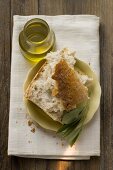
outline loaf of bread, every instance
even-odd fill
[[[87,88],[85,85],[86,81],[90,80],[89,79],[87,75],[82,75],[78,73],[78,72],[74,70],[74,66],[76,62],[75,52],[71,52],[67,49],[65,47],[62,51],[52,52],[48,53],[46,57],[46,61],[35,76],[29,85],[25,93],[25,97],[29,100],[31,101],[42,109],[49,115],[52,119],[60,122],[64,110],[71,110],[75,108],[76,108],[77,104],[84,101],[88,97],[88,93]]]

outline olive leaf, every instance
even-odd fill
[[[81,107],[76,108],[69,112],[67,112],[65,111],[63,115],[62,122],[64,124],[69,124],[74,121],[77,120],[79,120],[81,118],[81,114],[80,114],[84,108],[84,106],[79,106]]]
[[[57,132],[57,133],[68,141],[71,146],[74,144],[81,132],[84,125],[84,122],[87,114],[88,106],[88,101],[86,105],[82,105],[79,107],[73,110],[73,112],[71,111],[67,113],[65,111],[62,121],[65,122],[62,126]],[[71,114],[69,118],[69,113]]]

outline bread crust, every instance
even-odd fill
[[[34,77],[31,82],[28,86],[25,92],[25,95],[24,95],[26,99],[30,100],[31,92],[31,86],[33,85],[34,81],[35,81],[39,78],[40,74],[44,71],[44,68],[47,64],[47,60],[45,60],[45,62],[40,68]]]

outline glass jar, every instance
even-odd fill
[[[24,56],[25,57],[30,60],[33,61],[37,62],[41,60],[47,53],[54,50],[55,46],[55,35],[54,33],[47,23],[47,22],[41,19],[37,18],[33,19],[32,19],[26,23],[22,31],[20,32],[19,37],[19,43],[21,51]]]

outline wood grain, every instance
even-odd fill
[[[0,39],[0,170],[112,170],[113,168],[113,113],[113,52],[113,0],[4,0],[0,0],[0,30],[1,34]],[[100,23],[101,21],[100,30],[100,56],[101,78],[102,93],[101,104],[101,158],[95,157],[91,158],[91,160],[87,161],[66,161],[50,160],[36,159],[32,159],[13,157],[8,157],[7,154],[8,127],[9,98],[10,73],[10,58],[11,44],[12,22],[12,18],[14,14],[21,15],[42,14],[47,15],[76,14],[94,14],[100,17]]]
[[[8,132],[8,119],[9,101],[9,95],[10,77],[10,39],[10,4],[10,0],[7,0],[7,5],[5,1],[0,1],[0,170],[7,169],[8,166],[10,170],[11,168],[11,158],[7,156],[7,150]]]

